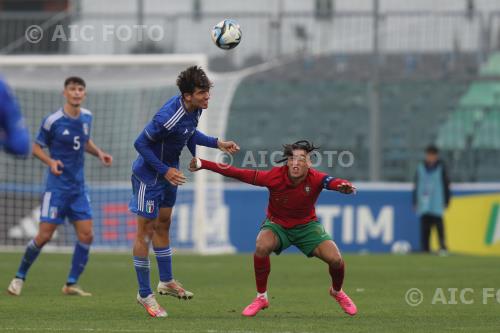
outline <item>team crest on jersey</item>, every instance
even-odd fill
[[[147,200],[146,203],[146,213],[150,214],[153,213],[154,207],[154,200]]]
[[[311,189],[310,185],[306,185],[305,188],[306,195],[309,195],[311,191]]]
[[[57,207],[50,207],[49,212],[49,218],[53,219],[57,218],[58,212],[58,211]]]
[[[85,135],[89,135],[89,125],[87,123],[83,123],[83,130]]]

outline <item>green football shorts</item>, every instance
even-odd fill
[[[326,240],[332,240],[331,236],[326,232],[322,224],[316,220],[303,225],[288,229],[284,228],[278,224],[274,223],[268,219],[266,219],[261,226],[261,230],[265,229],[269,229],[277,236],[280,243],[278,247],[274,252],[278,255],[283,251],[292,245],[296,246],[299,250],[307,256],[311,258],[314,250],[319,244]]]

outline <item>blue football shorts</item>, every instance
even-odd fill
[[[131,180],[132,184],[133,194],[129,204],[129,208],[131,212],[148,219],[154,219],[158,216],[160,208],[169,208],[175,206],[177,191],[177,186],[174,186],[166,182],[162,182],[151,185],[150,184],[146,184],[139,180],[136,176],[132,175]]]
[[[45,222],[57,224],[63,224],[66,218],[71,222],[86,220],[92,220],[92,211],[90,203],[90,199],[87,191],[85,190],[76,192],[72,192],[57,190],[48,190],[43,194],[42,201],[40,219],[41,222]]]

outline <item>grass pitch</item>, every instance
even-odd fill
[[[153,319],[135,302],[136,282],[131,256],[123,254],[92,254],[86,271],[79,283],[93,293],[93,297],[83,298],[63,296],[60,291],[69,269],[71,255],[43,253],[31,269],[21,297],[10,297],[5,290],[19,263],[21,253],[0,253],[0,287],[4,290],[0,295],[0,332],[191,332],[221,333],[228,332],[500,332],[500,271],[499,258],[459,256],[442,257],[417,255],[402,256],[380,255],[346,255],[346,275],[344,288],[358,306],[359,313],[354,318],[345,315],[327,292],[330,282],[326,265],[316,259],[308,259],[300,255],[272,256],[272,269],[269,283],[270,307],[253,318],[243,318],[240,311],[255,297],[255,291],[251,255],[204,256],[174,255],[174,274],[196,297],[190,301],[182,301],[166,296],[156,296],[169,314],[168,318]],[[404,297],[410,288],[417,288],[422,292],[423,300],[418,306],[409,306]],[[152,271],[152,286],[156,286],[158,280],[156,266]],[[418,302],[418,292],[408,294],[410,302]],[[152,268],[157,264],[151,257]]]

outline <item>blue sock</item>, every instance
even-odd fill
[[[28,271],[34,261],[35,261],[39,254],[41,250],[32,239],[28,244],[20,265],[16,274],[16,277],[24,280],[26,277]]]
[[[160,277],[160,281],[165,282],[171,281],[173,279],[172,268],[172,249],[168,246],[164,248],[153,248],[155,253],[156,258]]]
[[[79,277],[83,271],[87,263],[90,249],[90,244],[86,244],[79,242],[77,242],[74,250],[71,269],[67,280],[67,284],[73,284],[77,283]]]
[[[150,286],[150,264],[149,257],[142,257],[134,256],[133,258],[134,262],[134,266],[136,271],[139,288],[140,297],[144,298],[153,293]]]

